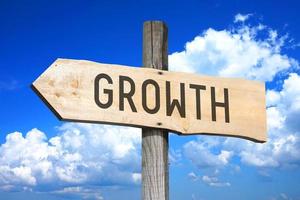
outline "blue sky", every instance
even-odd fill
[[[28,86],[57,58],[83,59],[100,62],[137,66],[142,66],[142,25],[145,20],[162,20],[167,23],[169,30],[169,70],[182,71],[228,77],[239,77],[266,82],[268,125],[269,142],[262,144],[256,144],[244,140],[224,137],[198,136],[181,137],[170,133],[170,200],[189,199],[196,200],[221,199],[300,199],[300,134],[299,118],[300,114],[300,73],[299,69],[300,51],[300,20],[298,15],[300,4],[296,1],[238,1],[108,1],[1,1],[0,2],[0,112],[0,199],[107,199],[140,199],[140,174],[141,170],[140,129],[113,126],[67,123],[60,122]]]

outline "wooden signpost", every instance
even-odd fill
[[[266,140],[264,85],[258,82],[238,79],[212,77],[176,72],[171,72],[146,68],[138,68],[98,63],[80,60],[58,59],[32,84],[35,89],[52,108],[60,119],[71,121],[93,122],[118,124],[141,127],[160,128],[184,134],[197,134],[202,133],[242,137],[261,142]]]
[[[83,60],[57,59],[31,86],[56,115],[59,119],[69,121],[126,125],[143,128],[142,135],[142,177],[143,191],[142,195],[144,200],[157,199],[169,199],[168,188],[168,131],[174,132],[185,135],[194,134],[205,134],[231,136],[243,138],[258,142],[265,142],[267,138],[266,131],[265,87],[263,83],[235,78],[224,78],[168,71],[167,36],[167,27],[162,22],[154,21],[144,23],[143,44],[143,68],[138,68],[118,65],[104,64]]]

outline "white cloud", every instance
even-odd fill
[[[276,91],[272,90],[268,90],[266,94],[266,97],[267,107],[273,106],[277,104],[280,100],[280,94]]]
[[[277,107],[271,107],[267,108],[267,120],[268,130],[281,129],[284,125],[285,118]]]
[[[140,167],[140,146],[141,140],[140,133],[140,129],[115,126],[72,123],[67,123],[60,127],[58,136],[47,139],[45,134],[37,129],[30,130],[23,138],[22,133],[16,132],[7,135],[5,143],[0,146],[0,188],[7,190],[14,190],[25,187],[33,188],[47,184],[53,189],[62,190],[60,187],[71,187],[76,186],[110,184],[108,185],[129,184],[139,184],[141,180]]]
[[[259,157],[257,154],[259,152],[249,152],[247,148],[246,150],[242,151],[240,155],[241,157],[241,161],[247,164],[256,166],[261,167],[275,167],[279,165],[277,161],[273,158],[268,156],[272,154],[271,153],[263,154],[262,153]]]
[[[300,117],[300,91],[299,87],[300,83],[300,76],[295,73],[290,73],[287,79],[283,80],[282,90],[280,91],[271,90],[267,92],[267,105],[273,107],[269,107],[270,113],[268,120],[270,119],[272,124],[278,124],[274,127],[280,128],[279,127],[288,129],[288,131],[300,132],[300,126],[297,119]]]
[[[76,186],[74,187],[66,187],[60,190],[57,190],[50,193],[62,195],[68,195],[79,196],[83,199],[87,200],[89,199],[98,200],[102,200],[104,199],[99,189],[95,188],[88,188]]]
[[[183,148],[184,156],[190,160],[193,164],[200,168],[218,167],[222,167],[228,165],[229,161],[233,154],[233,152],[224,150],[222,150],[218,152],[213,152],[213,146],[215,146],[218,144],[212,144],[204,141],[199,138],[199,140],[197,141],[191,141],[185,144]]]
[[[219,174],[219,170],[217,169],[216,169],[213,174],[212,176],[204,175],[202,177],[197,175],[193,172],[188,173],[188,178],[193,181],[201,181],[209,186],[216,187],[223,187],[230,186],[232,185],[228,182],[221,182],[217,176]]]
[[[182,156],[181,151],[179,150],[175,150],[171,147],[169,147],[169,154],[168,152],[169,159],[169,163],[172,165],[176,165],[180,164],[180,163]]]
[[[197,181],[199,178],[194,172],[190,172],[189,174],[188,172],[188,178],[189,178],[193,181]]]
[[[202,178],[202,181],[206,184],[213,187],[227,187],[232,185],[228,182],[220,182],[218,178],[217,177],[204,175]]]
[[[132,173],[132,178],[133,182],[137,184],[141,183],[141,173]]]
[[[244,22],[253,14],[249,14],[243,15],[239,13],[236,15],[235,15],[234,19],[234,23],[240,22]]]
[[[243,26],[229,30],[217,30],[210,28],[189,42],[187,42],[184,50],[179,52],[172,53],[169,57],[169,62],[170,70],[175,71],[195,72],[210,75],[214,75],[226,77],[241,77],[249,79],[268,81],[273,80],[274,76],[280,72],[284,72],[292,68],[298,66],[298,62],[281,53],[281,49],[284,43],[286,37],[279,37],[276,32],[271,29],[267,31],[265,26],[261,25],[255,26],[254,27],[243,25]],[[266,38],[262,39],[257,36],[266,31],[270,33]]]

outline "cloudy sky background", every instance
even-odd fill
[[[237,77],[266,82],[268,137],[268,143],[259,144],[236,138],[201,136],[180,137],[170,132],[170,199],[176,199],[300,199],[300,137],[300,79],[299,54],[300,42],[299,21],[296,17],[298,3],[288,1],[283,5],[277,3],[273,5],[256,3],[256,7],[237,0],[227,4],[223,1],[174,3],[164,2],[150,12],[154,5],[144,2],[84,3],[77,0],[71,7],[66,3],[54,2],[50,4],[35,2],[20,3],[7,1],[0,1],[0,23],[2,27],[0,35],[0,108],[1,112],[0,133],[0,199],[73,199],[140,199],[141,169],[141,129],[127,127],[59,122],[55,117],[29,88],[30,83],[58,57],[93,60],[97,62],[123,64],[137,66],[141,66],[142,22],[149,19],[163,19],[169,25],[169,71],[180,71],[226,77]],[[274,19],[279,10],[286,16],[279,20]]]

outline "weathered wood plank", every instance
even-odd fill
[[[232,136],[245,138],[260,142],[266,141],[266,125],[265,92],[264,84],[259,82],[233,78],[223,78],[192,74],[177,72],[172,72],[146,68],[138,68],[107,64],[102,64],[89,61],[65,59],[57,59],[33,84],[33,88],[52,109],[60,119],[70,121],[93,122],[119,124],[131,126],[161,128],[184,134],[208,134]],[[159,85],[159,100],[160,106],[156,113],[152,114],[148,113],[144,108],[142,102],[143,97],[142,86],[146,79],[152,79]],[[137,112],[133,111],[127,99],[123,99],[124,106],[123,110],[120,110],[120,76],[127,76],[133,80],[135,87],[135,91],[132,100]],[[185,116],[181,114],[175,105],[169,117],[167,114],[167,82],[169,82],[170,88],[170,100],[177,99],[180,105],[182,99],[180,89],[182,89],[181,84],[185,85],[183,95],[185,98]],[[95,99],[95,78],[100,74],[106,74],[113,80],[111,85],[106,79],[102,79],[98,82],[99,90],[99,101],[106,103],[110,97],[105,91],[112,91],[112,104],[107,108],[102,108],[97,105]],[[151,109],[155,108],[156,102],[155,87],[149,84],[146,88],[146,105]],[[226,122],[225,108],[217,104],[215,108],[215,121],[213,121],[213,117],[212,94],[215,94],[215,102],[224,103],[225,95],[225,88],[228,92],[228,102],[229,122]],[[197,100],[196,89],[190,87],[193,85],[200,85],[205,86],[206,90],[200,90],[200,100]],[[123,81],[124,89],[125,93],[131,90],[132,88],[128,81]],[[201,120],[197,115],[198,111],[196,103],[200,103],[201,113]]]
[[[143,128],[142,133],[142,200],[169,200],[169,182],[168,149],[168,132],[161,129]],[[162,22],[152,21],[144,22],[143,35],[143,66],[157,69],[168,70],[167,36],[168,32],[167,28]],[[147,99],[153,99],[153,96]],[[151,76],[147,78],[153,78]]]
[[[230,78],[221,78],[199,75],[176,72],[171,72],[145,68],[136,68],[116,65],[104,64],[80,60],[58,59],[33,83],[33,87],[52,108],[60,119],[72,121],[92,122],[122,124],[132,126],[161,128],[185,134],[197,134],[202,133],[243,137],[259,141],[266,141],[266,135],[265,89],[263,84],[259,82]],[[142,104],[142,83],[148,79],[154,80],[158,83],[160,91],[160,108],[157,113],[151,114],[145,111]],[[119,83],[120,76],[128,76],[134,81],[135,87],[135,92],[132,98],[137,112],[134,112],[126,98],[124,101],[124,110],[120,110],[119,93],[120,92]],[[170,91],[171,99],[180,99],[180,83],[184,83],[185,93],[185,117],[181,116],[176,106],[170,116],[167,115],[166,102],[166,81],[170,81]],[[104,79],[99,82],[99,98],[102,102],[106,102],[109,97],[102,89],[113,90],[113,98],[112,105],[107,108],[100,108],[95,101],[95,78],[100,74],[108,74],[114,83],[110,84]],[[230,120],[228,124],[225,120],[225,111],[224,107],[216,107],[216,121],[212,121],[212,92],[211,87],[215,87],[215,101],[220,102],[224,102],[224,88],[228,88],[229,116]],[[191,84],[196,85],[204,85],[206,89],[200,91],[200,95],[201,119],[197,119],[197,107],[196,90],[190,87]],[[154,108],[155,104],[155,89],[151,84],[147,88],[147,104],[149,108]],[[130,85],[125,80],[124,85],[124,92],[130,91]]]

